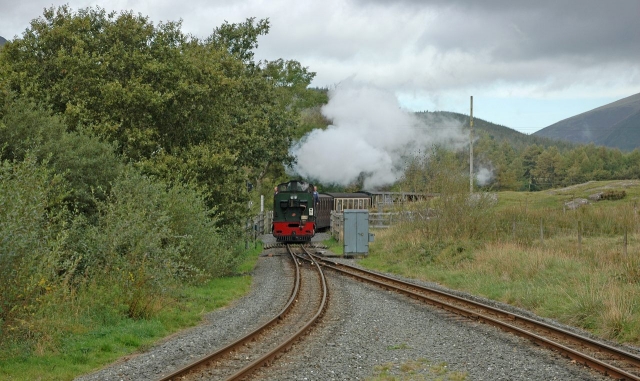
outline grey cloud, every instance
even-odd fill
[[[68,0],[73,10],[97,3],[107,10],[130,10],[148,16],[152,22],[183,20],[183,32],[205,38],[224,21],[241,22],[250,17],[271,19],[271,29],[268,35],[260,37],[255,59],[293,59],[317,73],[313,86],[332,86],[351,76],[394,92],[427,98],[437,106],[454,95],[463,99],[472,93],[479,97],[576,97],[584,97],[587,88],[593,97],[605,93],[622,98],[640,90],[640,0],[603,1],[599,0],[542,0],[530,1],[496,0],[326,0],[322,2],[286,0],[193,1],[187,6],[174,0],[113,0]],[[8,39],[22,32],[32,18],[39,17],[50,0],[15,1],[1,0],[0,35]]]
[[[396,5],[403,4],[411,10],[419,12],[430,9],[439,16],[426,25],[420,39],[421,46],[434,46],[445,52],[455,50],[474,52],[489,50],[494,57],[508,61],[532,59],[548,56],[571,56],[590,57],[595,60],[636,60],[640,54],[640,24],[637,20],[640,13],[640,2],[633,0],[606,2],[596,0],[578,1],[514,1],[504,0],[482,1],[463,0],[443,1],[432,0],[423,1],[399,0]],[[358,0],[357,4],[364,6],[384,3],[376,0]]]

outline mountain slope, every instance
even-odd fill
[[[611,147],[616,147],[621,149],[630,151],[636,148],[640,147],[640,112],[637,112],[623,121],[614,126],[611,132],[603,141],[603,145]]]
[[[570,142],[558,140],[540,136],[528,135],[508,127],[492,123],[476,117],[474,117],[474,128],[477,134],[486,133],[490,139],[498,141],[508,141],[512,147],[519,150],[534,144],[545,147],[555,146],[561,150],[570,149],[576,144]],[[460,113],[441,111],[433,112],[417,112],[416,115],[427,123],[434,125],[438,124],[449,119],[457,120],[466,129],[469,125],[469,116]]]
[[[563,120],[534,133],[537,136],[565,140],[578,143],[592,143],[625,150],[631,150],[640,147],[640,93]]]
[[[0,46],[4,45],[7,41],[6,39],[1,36],[0,37]]]

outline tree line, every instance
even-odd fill
[[[618,149],[613,149],[592,144],[584,145],[578,145],[563,150],[554,145],[546,147],[536,144],[530,145],[518,151],[507,142],[498,142],[485,136],[479,140],[473,151],[477,152],[479,165],[484,165],[491,169],[493,177],[483,186],[487,189],[498,190],[518,190],[536,191],[579,184],[587,181],[625,179],[640,179],[640,150],[624,153]]]
[[[249,215],[247,182],[271,190],[272,183],[284,175],[284,167],[295,159],[289,155],[289,146],[305,122],[300,111],[326,102],[326,93],[307,89],[315,74],[294,60],[255,61],[253,53],[260,37],[269,32],[269,21],[251,18],[241,23],[224,23],[203,39],[182,33],[181,22],[152,23],[147,17],[129,11],[108,12],[98,7],[74,10],[66,6],[46,9],[41,17],[33,20],[21,37],[7,42],[0,51],[0,280],[0,338],[17,343],[33,341],[42,327],[32,322],[39,317],[63,311],[81,300],[97,308],[113,308],[113,313],[132,318],[151,317],[160,301],[181,285],[231,273],[242,256],[239,228]]]
[[[625,153],[618,149],[590,144],[584,145],[525,135],[505,127],[477,119],[473,121],[477,137],[474,143],[474,169],[478,176],[475,183],[479,189],[495,191],[509,190],[514,191],[536,191],[573,185],[589,181],[625,179],[640,179],[640,149]],[[432,147],[432,150],[410,162],[403,178],[396,186],[404,190],[420,192],[429,187],[431,177],[429,173],[435,171],[434,167],[446,163],[456,163],[455,167],[458,172],[468,174],[469,162],[469,149],[456,152],[448,151],[442,147]],[[445,112],[417,113],[421,117],[427,117],[430,113],[435,118],[454,118],[463,126],[469,126],[469,116]]]

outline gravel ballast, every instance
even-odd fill
[[[486,325],[470,321],[400,295],[327,272],[330,294],[329,306],[319,324],[290,350],[270,366],[259,371],[254,378],[261,380],[365,380],[384,373],[396,375],[399,380],[419,379],[423,380],[448,379],[483,380],[610,380],[551,351],[536,346],[530,342]],[[277,313],[286,301],[290,288],[286,280],[288,258],[283,255],[262,255],[253,273],[254,281],[251,292],[228,307],[210,313],[201,325],[172,336],[145,352],[122,360],[98,372],[78,378],[77,380],[153,380],[203,355],[232,341]],[[270,249],[264,254],[275,254],[278,250]]]
[[[113,364],[97,372],[75,379],[80,381],[127,380],[155,380],[180,368],[211,352],[236,340],[269,320],[279,313],[289,297],[291,276],[287,276],[290,259],[283,256],[263,257],[259,259],[258,264],[252,273],[253,277],[252,291],[231,305],[208,314],[201,325],[184,331],[167,338],[144,353],[128,356]]]

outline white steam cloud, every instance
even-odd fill
[[[329,92],[329,103],[322,108],[322,114],[333,122],[326,130],[313,130],[292,148],[292,155],[298,158],[294,170],[302,176],[329,184],[348,185],[364,175],[364,188],[370,190],[395,182],[402,175],[408,159],[425,152],[434,144],[449,146],[455,149],[468,145],[468,135],[463,134],[460,122],[452,120],[429,121],[401,108],[396,97],[392,93],[350,79],[341,83]]]
[[[494,177],[492,169],[490,169],[485,167],[481,167],[477,172],[476,174],[476,178],[478,183],[478,185],[483,186],[487,185],[493,178]]]

